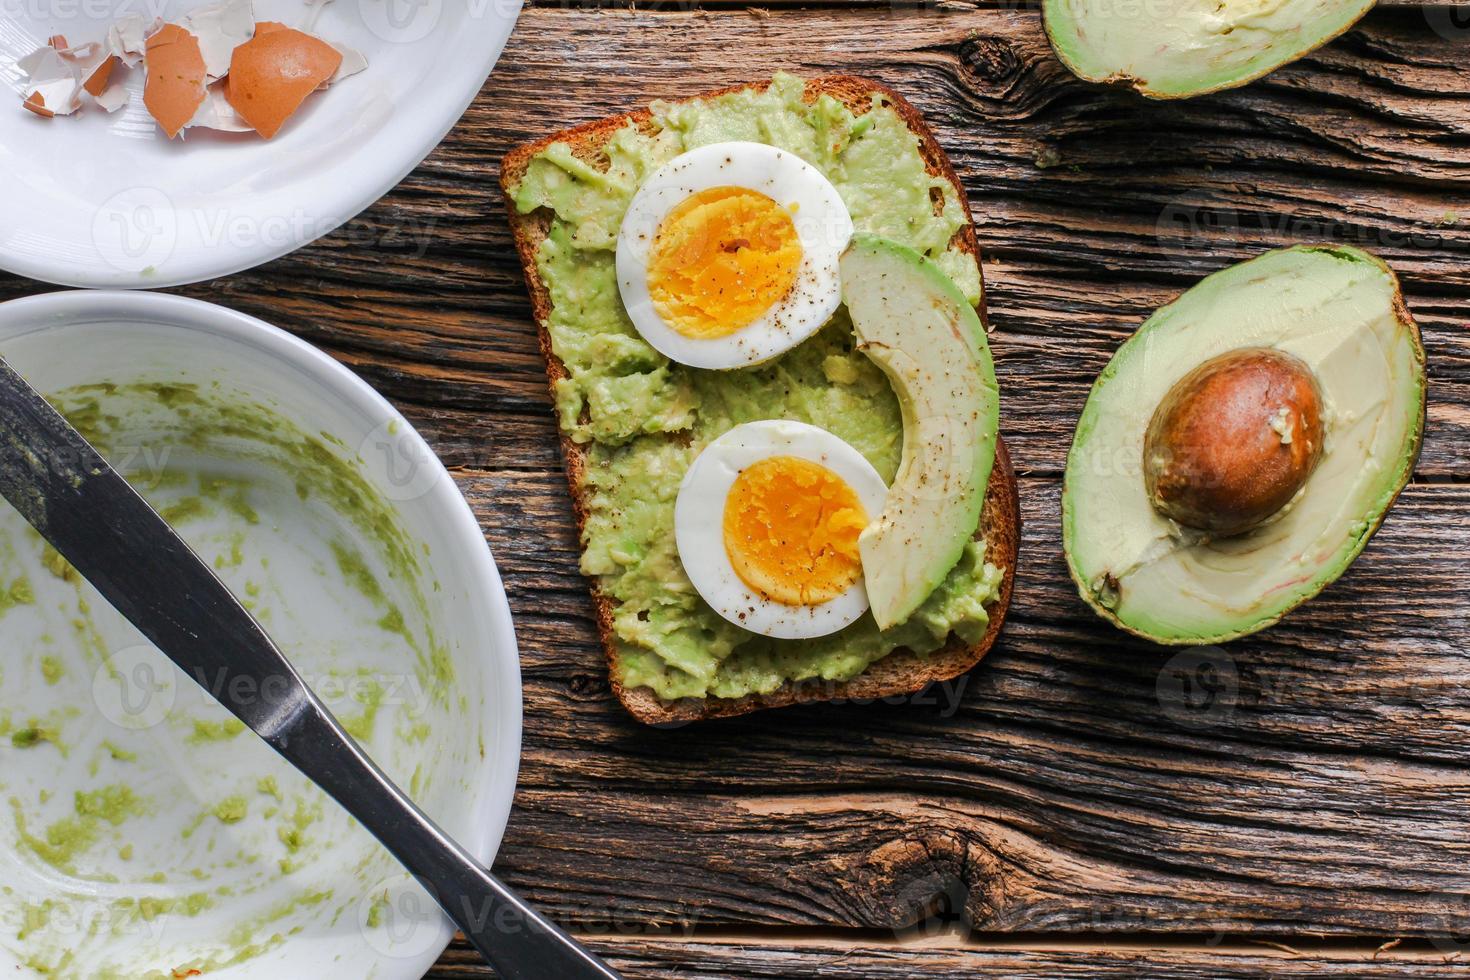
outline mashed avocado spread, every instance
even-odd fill
[[[812,640],[773,640],[728,623],[699,598],[680,564],[674,538],[674,507],[681,480],[695,457],[709,442],[740,423],[775,418],[799,420],[830,430],[862,452],[889,483],[901,458],[903,429],[898,401],[881,371],[854,346],[852,327],[843,309],[810,340],[765,366],[731,371],[699,371],[669,361],[642,340],[625,313],[615,279],[614,260],[619,224],[636,189],[657,167],[690,148],[730,140],[760,141],[795,153],[826,175],[840,193],[858,230],[888,237],[921,251],[940,265],[973,303],[980,299],[980,274],[973,257],[949,245],[965,221],[965,209],[948,181],[928,174],[915,134],[880,96],[860,115],[827,94],[808,102],[803,80],[782,73],[763,91],[745,90],[684,104],[654,103],[651,133],[629,124],[614,134],[599,161],[580,159],[565,143],[553,143],[535,158],[513,195],[520,213],[548,207],[554,216],[536,262],[553,304],[548,325],[554,349],[570,375],[555,386],[561,429],[588,452],[582,483],[588,502],[582,568],[612,600],[621,684],[648,687],[664,698],[747,695],[772,691],[788,680],[847,681],[900,646],[925,654],[941,647],[951,633],[977,643],[989,623],[985,605],[997,599],[1003,572],[985,561],[984,542],[972,542],[953,570],[909,620],[883,633],[867,615],[840,633]]]

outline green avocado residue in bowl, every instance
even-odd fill
[[[0,671],[0,904],[21,914],[0,920],[0,945],[37,975],[65,980],[160,977],[212,972],[269,953],[310,923],[350,922],[365,893],[399,870],[365,833],[149,646],[14,512],[0,518],[0,620],[8,643]],[[353,450],[327,433],[307,433],[272,409],[220,384],[92,384],[59,392],[53,402],[193,546],[268,630],[323,699],[392,775],[420,795],[457,776],[447,744],[469,724],[449,651],[433,629],[431,595],[437,588],[427,548],[404,530],[392,504],[374,490]],[[180,950],[184,962],[157,962],[160,949]]]

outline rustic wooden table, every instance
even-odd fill
[[[252,312],[330,351],[395,401],[438,448],[478,512],[511,591],[526,675],[526,741],[519,800],[497,868],[634,977],[1421,977],[1462,975],[1470,956],[1470,440],[1470,9],[1386,5],[1342,41],[1248,89],[1178,105],[1153,104],[1075,82],[1050,55],[1033,3],[923,5],[819,2],[777,7],[529,8],[480,99],[432,157],[375,207],[316,244],[257,270],[179,291]],[[984,254],[1006,435],[1019,465],[1026,530],[1016,599],[1000,646],[971,676],[905,703],[800,708],[667,732],[631,723],[610,695],[583,582],[540,361],[496,183],[497,162],[512,143],[654,99],[765,76],[775,69],[871,74],[897,88],[925,112],[968,186]],[[1344,579],[1281,626],[1226,648],[1176,655],[1115,633],[1082,607],[1065,575],[1058,539],[1059,479],[1073,424],[1096,372],[1146,313],[1208,272],[1276,245],[1322,238],[1372,247],[1397,267],[1423,331],[1432,377],[1427,435],[1417,475],[1368,552]],[[471,952],[457,945],[431,977],[488,976]],[[3,298],[48,288],[0,277]]]

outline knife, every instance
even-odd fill
[[[188,545],[61,415],[5,361],[0,358],[0,496],[4,497],[105,599],[191,677],[224,680],[208,692],[346,810],[434,893],[444,910],[504,980],[622,980],[618,974],[523,901],[422,812],[357,745],[250,614]]]

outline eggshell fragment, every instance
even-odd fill
[[[219,131],[236,133],[253,131],[253,127],[243,119],[229,103],[226,95],[227,79],[209,87],[206,98],[189,124],[189,128],[200,127]]]
[[[170,138],[176,137],[195,115],[206,96],[206,64],[198,41],[193,34],[177,24],[166,24],[146,41],[146,74],[144,105]]]
[[[17,61],[16,67],[26,74],[24,107],[46,118],[74,113],[81,105],[82,83],[74,66],[61,52],[48,44]]]
[[[255,20],[252,0],[221,0],[216,3],[195,9],[181,19],[181,25],[197,37],[205,60],[207,73],[211,82],[223,77],[228,73],[234,49],[252,38],[255,31]]]
[[[96,41],[72,47],[61,47],[56,50],[63,60],[69,64],[82,87],[87,93],[94,96],[105,88],[111,73],[115,58],[102,43]],[[65,39],[58,36],[52,42]]]
[[[117,111],[130,102],[130,96],[126,85],[116,82],[94,97],[97,104],[110,114]]]
[[[340,45],[331,45],[343,56],[339,67],[328,80],[323,83],[319,88],[324,89],[366,69],[367,63],[365,56],[355,49]],[[331,0],[322,0],[323,3]]]
[[[142,61],[145,53],[147,38],[158,31],[162,25],[162,20],[155,18],[150,20],[139,14],[132,14],[121,19],[110,27],[107,34],[106,45],[109,51],[118,58],[129,68],[134,67]]]
[[[83,84],[84,90],[95,99],[100,97],[107,87],[113,71],[118,62],[116,57],[109,54],[87,75]]]
[[[53,118],[55,113],[47,109],[44,97],[40,91],[35,91],[30,94],[23,104],[23,107],[44,118]]]
[[[334,76],[344,60],[341,53],[322,40],[275,22],[257,23],[254,38],[235,49],[225,93],[231,105],[264,138],[271,139],[311,93]]]

